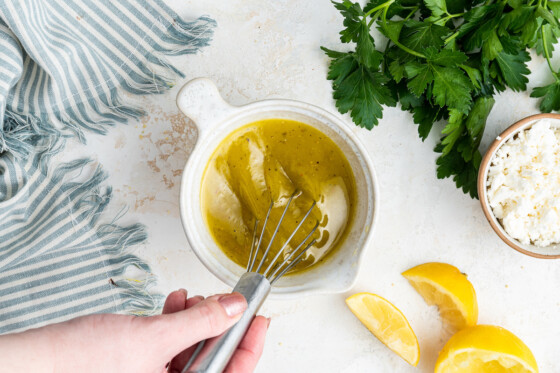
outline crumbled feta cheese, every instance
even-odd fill
[[[508,234],[523,244],[533,244],[539,246],[546,246],[560,242],[560,121],[543,119],[534,123],[530,129],[522,131],[504,143],[496,152],[489,167],[487,183],[488,191],[488,201],[496,217],[501,223]]]

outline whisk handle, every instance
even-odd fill
[[[182,372],[185,373],[222,373],[246,332],[256,314],[271,290],[270,282],[263,276],[257,273],[250,272],[243,274],[233,290],[240,293],[246,298],[248,305],[246,310],[239,321],[225,333],[217,337],[205,341],[201,343]]]

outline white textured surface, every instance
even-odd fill
[[[344,300],[348,294],[309,297],[296,301],[268,301],[262,312],[272,319],[264,354],[257,372],[432,372],[438,352],[448,338],[435,308],[428,306],[399,273],[413,266],[430,261],[449,262],[468,274],[478,294],[480,323],[501,325],[516,334],[532,349],[542,373],[559,372],[558,353],[560,349],[560,261],[545,261],[524,256],[502,243],[486,222],[478,202],[462,194],[450,180],[437,180],[435,176],[435,153],[431,152],[438,137],[435,131],[423,144],[419,139],[410,114],[394,108],[385,111],[379,127],[370,132],[355,128],[373,158],[381,188],[380,214],[372,245],[368,249],[357,284],[351,293],[363,291],[374,292],[388,299],[401,309],[408,318],[420,341],[421,357],[418,368],[410,367],[373,337],[346,308]],[[180,223],[178,202],[180,173],[197,136],[196,126],[181,116],[174,102],[179,87],[192,78],[206,75],[215,81],[226,99],[234,105],[261,99],[282,97],[306,101],[336,113],[329,83],[326,79],[327,60],[318,46],[340,48],[337,34],[341,27],[342,19],[328,1],[173,0],[169,3],[182,16],[210,14],[218,21],[214,43],[199,55],[182,57],[173,60],[187,76],[165,95],[144,97],[141,102],[150,114],[138,122],[117,126],[106,137],[88,136],[88,146],[72,144],[65,157],[89,154],[97,158],[110,173],[109,183],[114,187],[116,206],[130,206],[124,222],[142,222],[149,227],[150,240],[138,253],[148,260],[160,278],[159,288],[165,292],[184,287],[192,294],[206,295],[230,290],[203,267],[189,248]],[[499,133],[514,121],[538,112],[537,101],[525,93],[507,92],[498,96],[483,142],[483,148]],[[531,87],[549,79],[545,61],[537,57],[530,63]]]

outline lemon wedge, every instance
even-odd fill
[[[448,341],[440,353],[435,368],[435,373],[538,373],[537,363],[529,348],[516,336],[507,330],[498,326],[478,325],[458,332]]]
[[[381,297],[370,293],[358,293],[346,299],[347,305],[357,318],[383,343],[407,362],[414,366],[418,364],[420,352],[417,338],[406,318],[401,311],[388,301]]]
[[[456,267],[448,264],[435,262],[420,265],[401,273],[422,296],[428,305],[437,305],[441,316],[445,320],[457,331],[465,327],[476,325],[478,317],[478,308],[476,294],[472,285],[465,275],[460,272]]]

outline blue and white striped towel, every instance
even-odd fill
[[[67,138],[77,137],[84,142],[83,131],[105,133],[106,127],[143,114],[142,110],[124,102],[122,91],[135,94],[160,93],[172,86],[173,77],[183,75],[165,60],[164,56],[194,53],[209,42],[216,22],[205,16],[191,22],[185,22],[160,0],[1,0],[0,5],[0,334],[34,327],[89,313],[108,312],[148,314],[157,310],[158,299],[147,292],[146,287],[154,280],[147,265],[128,251],[130,247],[147,239],[141,224],[124,227],[108,221],[102,214],[111,197],[111,188],[100,186],[106,176],[99,167],[95,168],[90,160],[82,159],[59,165],[51,165],[51,156],[61,151]],[[146,272],[144,280],[125,279],[123,273],[132,264]],[[87,169],[93,170],[84,178]]]

